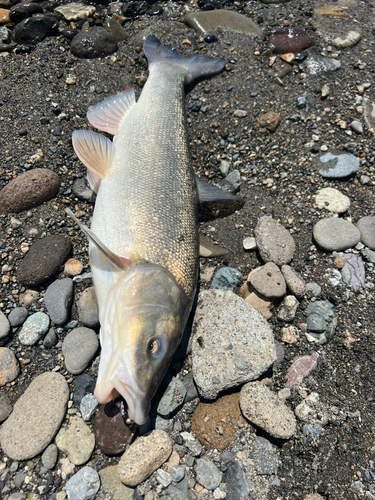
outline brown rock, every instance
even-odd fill
[[[339,255],[335,258],[334,262],[335,266],[339,269],[342,269],[344,267],[345,263],[345,261],[343,255]]]
[[[267,298],[279,298],[284,296],[286,292],[286,284],[283,276],[277,265],[272,262],[269,262],[249,273],[248,280],[255,289],[259,293]]]
[[[10,20],[9,16],[10,10],[2,8],[0,8],[0,24],[5,24],[10,22]]]
[[[17,278],[20,283],[26,285],[39,285],[54,275],[65,262],[71,250],[71,243],[67,237],[60,235],[53,235],[37,240],[30,249],[19,266],[17,272]]]
[[[328,5],[316,8],[314,12],[320,15],[328,16],[345,17],[349,17],[349,15],[347,11],[343,9],[344,8],[340,5],[330,4],[332,5]]]
[[[69,276],[75,276],[80,275],[83,269],[83,264],[79,261],[73,258],[71,258],[66,261],[64,268],[64,272]]]
[[[271,300],[262,297],[259,293],[255,291],[245,298],[246,302],[253,306],[256,310],[262,314],[265,319],[270,319],[272,316],[272,310],[274,306]]]
[[[39,299],[39,294],[37,291],[33,290],[26,290],[24,293],[20,294],[19,303],[20,301],[20,306],[25,307],[29,307]]]
[[[316,43],[300,28],[296,26],[294,27],[284,27],[273,30],[269,36],[269,47],[273,53],[278,54],[296,53],[301,52],[307,48],[312,47]]]
[[[57,174],[46,168],[36,168],[20,175],[6,185],[0,192],[0,212],[17,213],[40,205],[44,202],[54,197],[58,192],[60,185],[60,179]]]
[[[257,121],[257,128],[261,130],[259,131],[263,131],[267,130],[271,132],[274,132],[278,126],[281,120],[281,116],[277,113],[273,112],[269,111],[271,112],[267,112],[259,117]]]
[[[0,386],[3,386],[9,382],[10,382],[17,378],[20,370],[19,364],[12,350],[1,346],[0,351]]]
[[[239,429],[237,424],[239,420],[244,427],[249,425],[242,416],[239,406],[239,393],[224,396],[212,403],[199,403],[193,414],[192,421],[192,430],[202,445],[211,448],[217,448],[223,451],[235,438],[236,434]]]
[[[110,456],[122,453],[131,442],[132,434],[130,430],[127,426],[117,406],[112,402],[108,403],[108,404],[100,406],[99,411],[95,417],[94,422],[94,429],[96,444],[99,449],[106,455]]]
[[[237,291],[237,295],[246,300],[246,299],[250,294],[251,293],[247,282],[246,282],[241,285],[241,286]]]

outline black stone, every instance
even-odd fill
[[[150,15],[158,15],[162,14],[163,10],[162,6],[158,5],[153,5],[155,6],[151,7],[147,13]]]
[[[49,35],[54,33],[56,31],[58,24],[55,17],[51,14],[45,15],[41,14],[37,14],[32,17],[25,19],[15,26],[12,35],[14,41],[20,44],[33,44],[41,41]]]
[[[21,131],[20,129],[18,133],[20,137],[25,136],[26,136],[28,132],[27,131],[26,129],[21,129]]]
[[[86,374],[82,374],[75,379],[74,383],[73,402],[79,404],[84,396],[88,393],[93,394],[95,387],[95,380],[90,376]]]
[[[78,30],[74,29],[65,29],[67,30],[62,30],[61,33],[63,36],[69,40],[71,40],[79,33]]]
[[[77,34],[72,41],[71,46],[71,50],[72,54],[79,58],[96,58],[105,56],[111,54],[117,50],[117,41],[114,36],[102,27],[93,27],[86,31]]]
[[[207,43],[213,43],[218,41],[218,39],[215,35],[211,34],[204,36],[204,41]]]
[[[17,5],[11,7],[9,14],[9,19],[10,19],[12,23],[17,24],[26,19],[30,17],[27,8],[21,4],[17,4]]]

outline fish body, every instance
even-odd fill
[[[172,48],[161,45],[155,37],[149,37],[143,47],[149,62],[150,75],[136,104],[133,90],[128,90],[97,105],[88,112],[88,119],[96,128],[114,134],[113,144],[104,136],[88,131],[78,131],[73,133],[73,146],[78,156],[88,168],[88,180],[97,194],[91,229],[81,226],[88,236],[91,268],[99,306],[100,336],[102,350],[95,394],[99,402],[104,403],[121,394],[127,402],[129,418],[141,425],[147,420],[151,400],[180,341],[195,295],[198,270],[197,187],[190,159],[186,124],[184,86],[196,77],[222,70],[227,61],[197,56],[180,56]]]

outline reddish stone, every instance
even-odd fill
[[[94,420],[94,429],[96,445],[104,454],[110,456],[122,453],[130,443],[132,439],[132,432],[127,426],[117,406],[111,402],[106,405],[101,405],[99,411]]]
[[[288,370],[286,376],[287,381],[285,385],[286,388],[290,388],[297,387],[302,381],[305,378],[316,368],[319,355],[317,352],[313,352],[311,355],[307,355],[303,356],[297,358]]]
[[[269,36],[269,48],[276,54],[297,53],[315,45],[315,43],[300,27],[283,27],[285,28],[274,29]]]

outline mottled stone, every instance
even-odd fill
[[[359,170],[359,159],[351,153],[338,153],[328,152],[317,158],[318,165],[320,168],[319,173],[322,177],[330,179],[339,179],[347,177],[355,173]]]
[[[86,394],[82,399],[80,405],[80,410],[82,417],[85,421],[89,421],[91,418],[95,410],[99,404],[97,400],[94,395],[90,394]]]
[[[102,27],[98,26],[94,26],[86,31],[79,32],[72,40],[70,48],[73,55],[79,58],[94,58],[103,57],[111,54],[117,50],[118,42],[114,36]]]
[[[287,371],[286,376],[287,381],[285,385],[286,388],[291,388],[299,386],[303,379],[307,377],[316,367],[319,354],[314,351],[311,355],[301,356],[296,359]]]
[[[90,5],[85,5],[81,3],[68,3],[67,5],[63,5],[55,8],[55,12],[57,12],[63,16],[66,21],[72,21],[84,18],[90,17],[95,11],[95,7]]]
[[[77,416],[73,416],[70,420],[68,426],[61,429],[57,435],[55,440],[57,446],[61,451],[66,453],[70,461],[71,462],[76,465],[81,465],[87,462],[91,456],[95,446],[95,438],[89,427],[83,420]]]
[[[100,481],[99,474],[93,468],[86,466],[81,469],[68,480],[65,486],[66,491],[68,500],[84,500],[95,497],[96,493],[99,491],[100,485]]]
[[[27,318],[21,330],[18,335],[19,340],[21,344],[29,346],[35,345],[41,337],[42,338],[46,334],[49,328],[50,324],[50,319],[46,314],[41,312],[37,312]]]
[[[329,251],[342,251],[355,246],[360,240],[360,232],[353,224],[346,220],[334,217],[319,220],[315,225],[313,229],[313,235],[316,242],[322,249]]]
[[[277,265],[272,262],[267,262],[266,264],[250,272],[248,280],[255,289],[259,293],[267,298],[276,298],[283,297],[286,292],[286,284],[284,278]]]
[[[277,128],[281,120],[281,116],[277,113],[270,111],[259,116],[257,120],[257,127],[261,133],[267,130],[270,132],[274,132]]]
[[[105,493],[112,496],[114,500],[133,500],[134,489],[126,487],[120,480],[118,476],[118,465],[113,465],[104,468],[99,471],[100,478],[101,482],[101,490]]]
[[[17,213],[38,206],[56,196],[60,186],[60,180],[57,174],[46,168],[35,168],[18,176],[7,184],[0,192],[0,212]]]
[[[205,458],[201,458],[196,461],[195,469],[197,482],[205,488],[209,490],[214,490],[218,487],[221,482],[222,478],[222,474],[217,468],[214,463],[209,460]]]
[[[154,430],[151,434],[145,437],[143,436],[137,439],[126,451],[121,458],[118,467],[119,476],[121,481],[128,486],[135,487],[146,479],[168,459],[172,452],[172,441],[166,432],[159,430]]]
[[[190,12],[184,16],[184,22],[190,27],[201,33],[205,34],[211,31],[219,28],[223,30],[227,30],[242,33],[254,37],[261,36],[262,32],[261,28],[247,17],[236,12],[222,9],[224,10],[213,10],[205,12],[200,11]]]
[[[281,304],[277,313],[277,318],[282,321],[287,322],[289,322],[293,320],[295,316],[299,303],[297,299],[292,295],[287,295],[283,300]]]
[[[252,423],[264,430],[275,438],[284,439],[288,439],[294,435],[296,431],[296,422],[293,412],[266,386],[260,382],[250,382],[244,386],[241,390],[239,402],[242,412],[247,419]]]
[[[362,38],[362,34],[358,31],[350,30],[343,36],[337,36],[332,39],[332,45],[333,45],[338,48],[345,48],[352,47],[358,43]]]
[[[236,291],[243,278],[241,273],[237,270],[229,267],[225,267],[220,269],[215,273],[211,286],[212,289],[219,289],[228,290],[234,292]]]
[[[64,266],[64,270],[65,274],[72,277],[75,276],[80,275],[83,269],[83,264],[79,261],[77,259],[71,258],[66,261]]]
[[[365,267],[363,261],[359,255],[351,254],[344,254],[344,258],[345,264],[341,271],[343,281],[349,286],[350,286],[353,292],[358,292],[364,288],[365,282]]]
[[[328,57],[324,57],[318,54],[311,54],[305,59],[301,65],[306,72],[312,75],[316,75],[322,73],[332,72],[337,70],[341,67],[341,63],[338,59]]]
[[[295,250],[295,244],[293,238],[285,228],[271,217],[267,216],[263,216],[259,220],[255,229],[255,235],[260,255],[265,262],[273,262],[279,266],[287,264],[292,260]]]
[[[12,413],[0,429],[0,443],[5,454],[14,460],[26,460],[34,457],[43,451],[51,441],[58,430],[65,415],[69,394],[68,384],[63,376],[54,372],[46,372],[35,378],[16,403]]]
[[[0,347],[0,386],[3,386],[10,382],[14,381],[18,376],[20,371],[20,367],[17,359],[13,351],[9,349],[4,347]]]
[[[316,193],[315,198],[315,202],[319,209],[325,208],[331,212],[336,213],[341,213],[345,212],[349,209],[350,205],[350,199],[346,196],[342,194],[339,190],[332,188],[323,188]]]
[[[289,265],[284,265],[280,268],[283,275],[287,285],[289,289],[297,298],[301,298],[304,296],[306,289],[305,283],[301,276]]]

